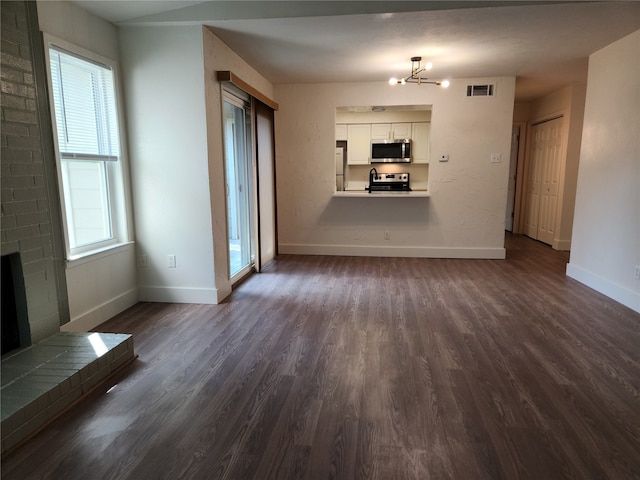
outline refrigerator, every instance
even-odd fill
[[[336,175],[336,191],[344,191],[344,147],[336,147],[335,157]]]

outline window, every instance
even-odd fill
[[[88,254],[126,241],[126,213],[122,161],[114,73],[114,66],[103,59],[98,60],[78,54],[51,42],[48,47],[51,98],[63,214],[68,257],[72,258]]]

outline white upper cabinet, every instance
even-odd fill
[[[412,139],[412,123],[391,123],[391,139]]]
[[[425,122],[411,123],[412,155],[412,162],[415,164],[429,164],[430,139],[430,123]]]
[[[349,124],[347,128],[347,165],[361,165],[370,163],[371,139],[371,124]]]
[[[371,124],[371,140],[383,140],[390,139],[391,129],[391,124],[387,123],[382,124]]]
[[[335,129],[336,142],[337,141],[347,141],[348,139],[347,124],[336,124]]]
[[[375,123],[371,125],[371,140],[403,139],[411,139],[411,123]]]

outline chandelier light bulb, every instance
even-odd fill
[[[444,80],[441,82],[441,86],[444,88],[445,88],[449,87],[450,83],[449,80]]]
[[[427,70],[431,70],[433,66],[431,62],[427,62],[425,66],[426,71]]]
[[[398,82],[397,78],[393,77],[389,79],[389,83],[390,85],[394,85],[398,84]]]

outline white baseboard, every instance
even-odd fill
[[[610,281],[594,273],[573,264],[569,263],[566,269],[566,275],[599,292],[633,310],[640,313],[640,292],[634,292]]]
[[[173,287],[149,286],[141,286],[139,289],[139,297],[140,301],[166,303],[182,303],[205,304],[215,304],[219,303],[218,290],[214,288],[195,288]]]
[[[505,248],[426,247],[372,246],[337,245],[279,244],[279,254],[319,255],[354,256],[387,257],[432,258],[486,259],[503,259],[507,257]]]
[[[76,316],[69,322],[60,327],[60,331],[77,332],[85,332],[89,331],[130,307],[134,305],[138,302],[138,289],[132,289],[88,311]]]
[[[552,247],[557,250],[562,251],[570,251],[571,247],[571,240],[566,240],[554,239]]]

